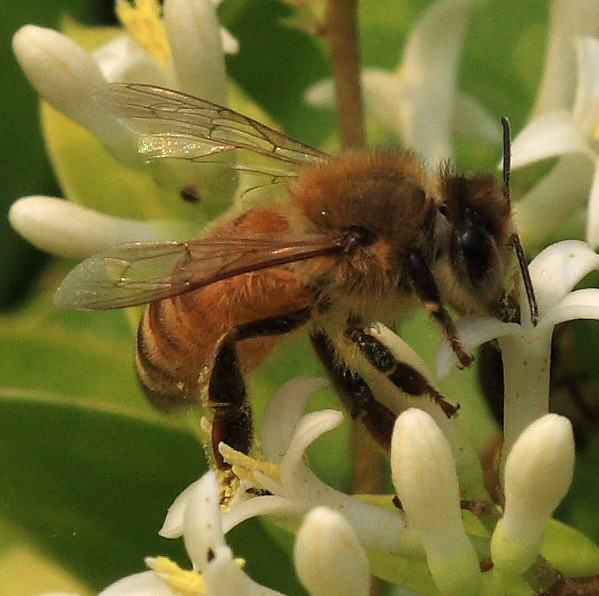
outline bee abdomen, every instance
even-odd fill
[[[202,373],[208,365],[209,354],[210,350],[205,350],[206,346],[211,346],[214,342],[197,341],[201,331],[192,337],[178,306],[172,299],[149,304],[138,328],[136,363],[137,375],[142,389],[152,405],[161,410],[169,410],[196,404],[201,400],[201,393],[204,385],[201,381]]]

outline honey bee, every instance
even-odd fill
[[[375,397],[369,383],[355,368],[360,357],[408,396],[430,396],[450,417],[456,410],[411,366],[398,360],[368,329],[379,322],[393,328],[423,305],[440,325],[463,367],[473,360],[463,349],[447,305],[461,313],[486,312],[507,320],[517,320],[518,272],[516,255],[519,245],[505,186],[489,174],[460,174],[444,166],[438,175],[431,177],[415,154],[388,149],[350,153],[334,158],[230,109],[171,90],[139,84],[109,84],[99,92],[99,101],[141,135],[140,146],[150,157],[173,157],[197,162],[233,152],[257,157],[261,163],[253,168],[283,185],[271,200],[243,211],[233,209],[212,223],[201,238],[187,242],[135,243],[118,246],[83,262],[68,275],[55,296],[56,306],[86,310],[109,309],[148,304],[137,335],[136,367],[141,386],[152,404],[164,411],[195,404],[207,405],[212,414],[213,463],[222,470],[227,467],[217,448],[221,441],[247,454],[253,443],[252,414],[243,377],[272,349],[278,337],[305,326],[312,343],[345,406],[387,450],[396,414]]]

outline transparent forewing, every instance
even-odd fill
[[[55,306],[79,310],[98,310],[119,308],[143,304],[188,292],[237,275],[319,256],[333,255],[341,251],[341,247],[325,236],[317,235],[286,237],[279,235],[262,235],[258,237],[238,237],[227,239],[208,239],[189,242],[147,243],[134,243],[122,245],[87,259],[70,272],[57,291],[54,300]]]
[[[316,163],[326,159],[327,155],[237,112],[211,102],[172,90],[148,85],[111,83],[97,90],[96,94],[98,101],[124,120],[132,129],[140,134],[140,151],[150,158],[171,157],[198,160],[228,151],[244,150],[273,160],[279,164],[271,163],[272,172],[282,175],[295,175],[295,169],[283,170],[282,163],[297,167]]]

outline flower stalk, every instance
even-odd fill
[[[360,46],[357,19],[357,0],[329,0],[328,4],[325,34],[330,50],[334,81],[337,110],[341,143],[342,147],[349,149],[364,148],[366,141],[363,104],[360,79]]]
[[[501,350],[504,370],[504,449],[507,453],[518,437],[526,427],[540,417],[547,413],[549,405],[550,364],[551,352],[551,339],[553,328],[541,330],[534,335],[518,337],[509,334],[498,339]]]

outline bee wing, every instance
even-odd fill
[[[57,291],[53,301],[56,306],[78,310],[102,310],[126,307],[143,304],[185,293],[237,275],[319,256],[333,255],[341,251],[342,247],[325,236],[315,235],[286,237],[281,235],[262,235],[253,237],[239,237],[220,239],[203,239],[187,242],[145,243],[139,242],[121,245],[83,261],[69,273]]]
[[[151,85],[111,83],[99,88],[96,93],[97,101],[123,119],[129,127],[140,134],[140,151],[150,158],[172,157],[196,161],[229,151],[244,151],[267,158],[271,165],[260,171],[277,175],[295,175],[293,168],[283,169],[282,164],[295,167],[319,162],[328,158],[326,154],[287,136],[259,122],[220,105],[176,91]]]

